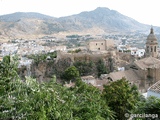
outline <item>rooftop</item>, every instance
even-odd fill
[[[125,79],[128,80],[132,82],[132,81],[137,82],[138,82],[138,80],[142,79],[140,78],[139,78],[133,70],[127,70],[125,71],[113,72],[108,75],[108,77],[109,77],[114,81],[119,80],[123,78],[127,78]]]
[[[153,68],[160,68],[160,60],[156,58],[149,56],[151,57],[144,58],[140,60],[134,62],[138,67],[142,69]]]
[[[148,87],[148,91],[152,91],[158,93],[160,93],[160,80],[154,84],[149,88]]]

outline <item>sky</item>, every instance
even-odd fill
[[[77,14],[84,11],[90,11],[95,9],[98,7],[104,7],[108,8],[112,10],[115,10],[122,14],[132,18],[136,20],[141,23],[147,24],[155,26],[160,26],[160,16],[159,11],[160,13],[160,7],[159,0],[0,0],[0,15],[8,14],[16,12],[36,12],[55,17],[59,17]]]

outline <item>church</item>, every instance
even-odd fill
[[[160,60],[157,58],[159,57],[158,50],[158,42],[153,30],[153,28],[151,28],[150,33],[147,38],[146,42],[145,57],[139,60],[135,61],[131,64],[129,69],[124,71],[113,72],[108,74],[107,77],[107,79],[111,81],[115,81],[123,78],[123,77],[127,79],[131,84],[135,84],[138,88],[141,93],[142,93],[146,92],[148,88],[158,81],[160,80]]]

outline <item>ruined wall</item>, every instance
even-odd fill
[[[112,55],[108,52],[104,53],[99,53],[95,54],[91,53],[79,53],[69,54],[71,53],[58,52],[57,54],[57,58],[53,60],[48,60],[39,62],[38,64],[34,63],[31,66],[31,76],[41,82],[42,81],[47,81],[51,79],[53,75],[57,75],[56,76],[59,80],[61,77],[61,76],[65,70],[67,68],[72,65],[73,65],[74,62],[79,61],[86,62],[90,62],[90,61],[94,62],[95,66],[94,65],[93,69],[90,74],[93,75],[97,75],[96,66],[97,62],[101,59],[104,60],[105,63],[107,68],[109,69],[110,65],[108,61],[111,56]],[[27,74],[27,69],[25,68],[21,69],[19,73],[19,74],[23,80],[24,79]]]
[[[100,53],[101,52],[96,52],[92,53],[94,52],[89,53],[85,52],[87,53],[70,53],[60,52],[61,51],[57,52],[57,57],[56,61],[61,60],[59,59],[70,58],[72,62],[77,61],[84,61],[84,60],[88,61],[92,60],[90,61],[98,61],[100,59],[104,59],[109,57],[110,56],[111,56],[110,52]]]

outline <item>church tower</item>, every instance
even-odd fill
[[[157,58],[158,56],[158,49],[157,51],[158,47],[158,44],[156,36],[154,34],[153,28],[151,28],[150,33],[147,38],[146,45],[146,55],[147,57],[150,56]]]

